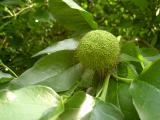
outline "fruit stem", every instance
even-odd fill
[[[102,89],[101,94],[99,98],[100,100],[105,101],[106,99],[106,97],[108,89],[109,82],[110,76],[110,74],[108,74],[105,79],[104,82]]]
[[[120,77],[114,74],[112,74],[113,77],[126,83],[130,83],[134,80],[132,79]]]

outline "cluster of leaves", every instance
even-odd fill
[[[42,3],[47,5],[46,6],[49,13],[53,16],[55,21],[69,29],[76,37],[62,40],[57,42],[32,56],[35,58],[40,58],[32,67],[24,72],[19,76],[18,76],[0,60],[0,65],[8,71],[8,73],[0,72],[0,115],[1,113],[0,119],[5,120],[73,120],[146,120],[159,120],[160,116],[159,112],[160,98],[160,58],[159,51],[156,49],[139,46],[139,43],[134,41],[126,41],[122,40],[121,45],[121,51],[119,63],[112,73],[110,78],[107,82],[107,92],[103,98],[101,96],[102,85],[106,86],[106,83],[104,79],[104,74],[83,67],[75,57],[75,51],[79,42],[78,39],[81,35],[87,31],[94,29],[98,29],[98,25],[93,19],[92,15],[81,7],[71,0],[51,0]],[[10,23],[8,23],[3,29],[9,29]],[[46,25],[41,24],[38,29],[43,31],[42,27]],[[98,19],[99,27],[100,29],[101,27],[100,21]],[[98,11],[95,10],[94,14],[97,14]],[[117,29],[123,28],[120,25]],[[2,38],[7,35],[2,34]],[[21,15],[15,17],[18,19]],[[45,37],[43,33],[41,37]],[[116,3],[116,0],[111,2]],[[132,35],[130,34],[126,34],[127,36]],[[115,29],[113,26],[109,27]],[[134,35],[137,37],[136,32]],[[117,3],[112,5],[118,5]],[[27,34],[28,37],[32,37]],[[113,18],[108,18],[109,20]],[[4,21],[5,19],[0,20]],[[34,0],[37,1],[41,0]]]

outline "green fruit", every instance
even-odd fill
[[[86,67],[96,70],[107,68],[109,69],[110,68],[116,65],[116,63],[117,63],[120,51],[119,42],[115,36],[108,32],[103,30],[93,30],[84,35],[81,40],[77,49],[77,57],[78,57],[80,62]]]

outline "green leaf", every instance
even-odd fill
[[[56,110],[53,108],[55,107],[53,107],[46,111],[40,119],[37,120],[57,120],[60,115],[60,113],[61,115],[64,110],[64,107],[62,103],[61,105],[57,106]]]
[[[130,64],[128,64],[127,67],[128,73],[127,78],[135,80],[133,79],[136,79],[138,76],[138,74],[136,70],[134,65]]]
[[[90,113],[92,110],[94,105],[94,101],[93,97],[90,97],[92,96],[86,94],[83,92],[78,92],[74,94],[68,101],[65,105],[65,109],[64,113],[60,116],[60,120],[89,120]]]
[[[133,64],[127,63],[120,63],[117,68],[118,68],[117,71],[117,75],[120,77],[131,79],[133,79],[137,78],[138,74],[136,70],[135,66],[131,65]]]
[[[150,64],[146,67],[145,68],[139,76],[138,79],[146,82],[153,85],[158,88],[160,89],[160,59]]]
[[[157,55],[159,53],[156,49],[150,48],[140,48],[140,50],[143,56],[145,57],[149,57]]]
[[[0,71],[0,83],[4,83],[9,81],[13,79],[14,77],[11,75],[7,73],[2,73],[4,72]]]
[[[93,110],[91,114],[91,120],[121,120],[125,119],[123,117],[123,115],[119,109],[115,106],[111,104],[100,101],[97,101]]]
[[[144,57],[144,61],[147,65],[154,61],[158,60],[159,58],[160,60],[160,55],[158,51],[158,50],[151,48],[141,48],[140,51],[141,53]]]
[[[102,102],[102,101],[97,100],[95,104],[95,100],[91,96],[86,94],[83,92],[79,92],[77,93],[69,99],[65,106],[65,110],[63,114],[60,116],[60,120],[123,120],[123,115],[117,107],[111,104]]]
[[[79,81],[82,71],[82,67],[79,65],[77,65],[73,66],[74,62],[74,56],[73,51],[60,51],[62,52],[57,52],[43,57],[35,63],[35,65],[31,68],[25,72],[16,80],[13,81],[11,85],[12,88],[19,86],[21,87],[29,85],[38,84],[47,85],[51,87],[57,91],[63,91],[68,90],[78,79]]]
[[[38,83],[38,84],[45,85],[46,85],[52,88],[57,92],[65,91],[70,89],[78,80],[80,80],[82,73],[82,66],[80,64],[76,64],[78,65],[75,65],[67,69],[63,72],[62,73],[57,75],[53,77],[51,77],[43,81]]]
[[[120,62],[126,62],[131,61],[140,62],[140,60],[136,58],[126,54],[122,53],[120,56]]]
[[[118,82],[116,80],[112,79],[110,79],[108,88],[107,92],[108,91],[106,99],[106,101],[115,105],[119,108],[120,108],[118,94]]]
[[[126,120],[139,120],[139,117],[136,110],[135,109],[133,105],[131,96],[129,92],[129,89],[130,85],[124,83],[120,83],[119,81],[118,88],[118,98],[120,107],[124,115],[125,119]]]
[[[145,59],[147,59],[149,61],[155,61],[160,59],[160,54],[150,57],[145,57]]]
[[[139,117],[133,105],[131,96],[129,92],[129,89],[130,85],[128,84],[123,83],[115,81],[116,80],[111,79],[109,85],[108,90],[107,99],[106,101],[115,105],[119,108],[120,108],[124,115],[124,120],[139,120]]]
[[[160,110],[160,90],[153,86],[145,82],[141,81],[140,81],[136,80],[138,81],[133,82],[130,89],[131,90],[132,100],[133,98],[133,103],[138,113],[141,120],[159,120],[160,116],[159,112]]]
[[[140,59],[138,57],[139,53],[138,48],[135,43],[129,42],[125,42],[127,43],[123,43],[121,49],[121,53],[126,54],[135,58],[136,59]]]
[[[144,66],[144,61],[145,63],[144,59],[145,60],[141,54],[138,46],[136,46],[136,44],[132,42],[127,42],[123,44],[122,43],[121,52],[122,54],[126,54],[123,59],[124,59],[124,61],[132,62],[132,65],[133,63],[138,73],[141,72]]]
[[[78,41],[74,40],[76,39],[70,38],[72,39],[67,39],[56,43],[50,46],[39,52],[34,55],[33,56],[33,57],[38,56],[44,54],[48,54],[53,53],[58,51],[67,50],[75,50],[76,49],[78,45]]]
[[[49,8],[55,19],[60,23],[65,26],[69,29],[77,31],[81,31],[82,33],[82,29],[84,31],[92,30],[90,29],[96,29],[97,27],[97,25],[93,19],[92,15],[86,11],[77,4],[72,0],[50,0],[49,4]]]
[[[43,114],[51,108],[52,108],[53,111],[55,111],[60,108],[62,109],[57,113],[54,115],[59,114],[63,111],[63,106],[61,98],[51,89],[47,87],[41,86],[30,86],[20,89],[11,91],[9,90],[1,92],[0,93],[0,119],[3,120],[39,120]]]

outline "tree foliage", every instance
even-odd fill
[[[0,87],[0,119],[5,120],[82,120],[159,120],[160,116],[159,111],[160,99],[160,63],[159,45],[160,33],[160,1],[158,0],[72,0],[1,0],[0,3]],[[120,42],[121,51],[118,62],[116,67],[109,71],[105,69],[103,70],[93,70],[84,66],[80,62],[75,54],[81,37],[87,32],[96,29],[105,30],[115,35]]]

